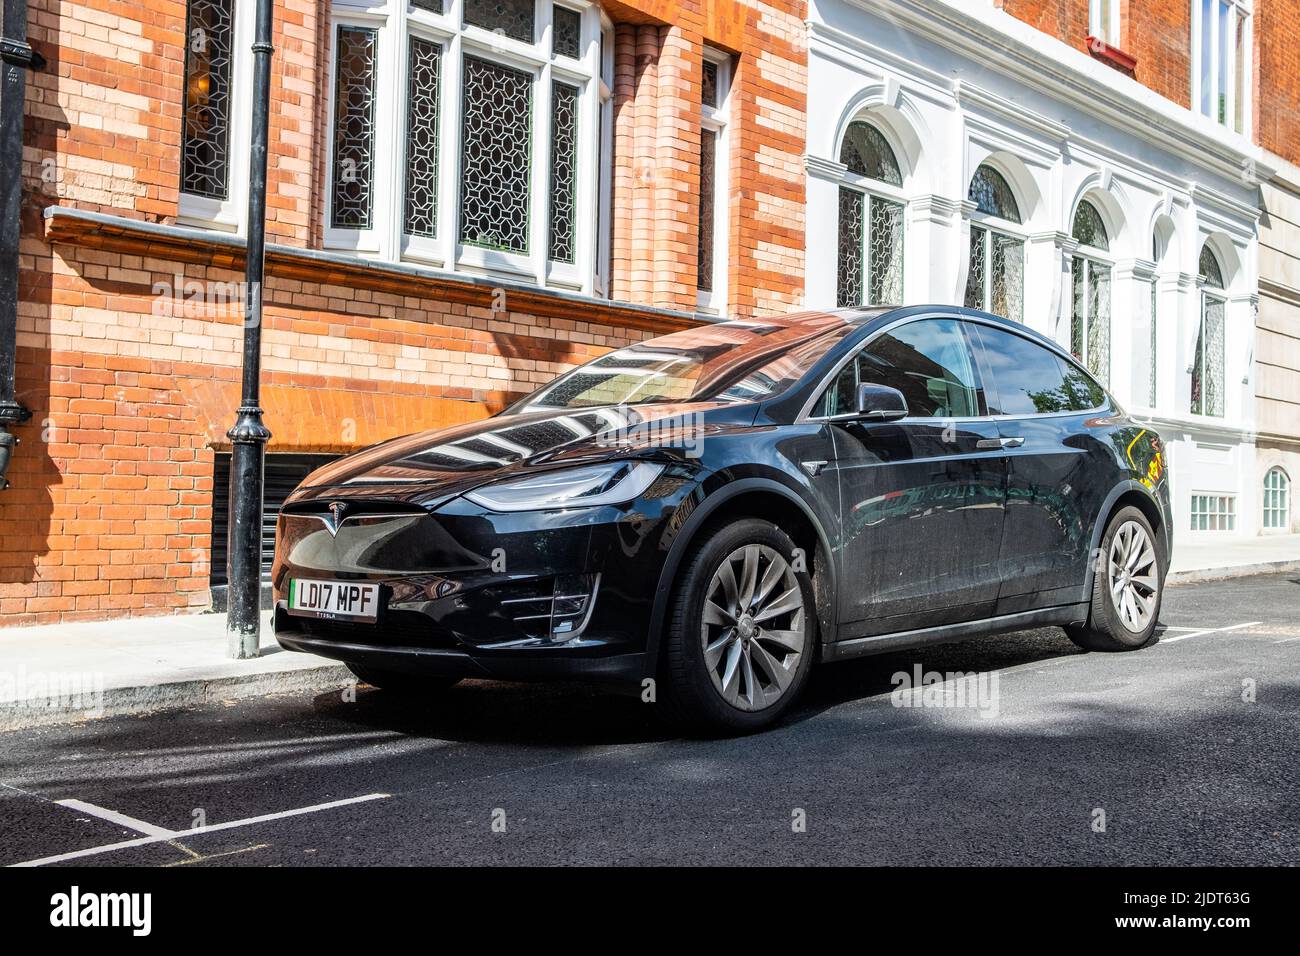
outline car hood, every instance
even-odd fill
[[[313,472],[288,499],[287,505],[323,498],[396,498],[432,507],[486,483],[537,470],[627,457],[655,457],[667,460],[698,458],[706,435],[751,425],[758,406],[728,402],[670,403],[574,409],[549,409],[500,414],[485,420],[393,439],[337,460]]]

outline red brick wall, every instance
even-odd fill
[[[1294,163],[1300,163],[1300,42],[1300,0],[1256,0],[1254,9],[1256,49],[1256,112],[1258,140],[1263,147]]]
[[[1138,60],[1132,75],[1137,81],[1179,105],[1190,107],[1190,86],[1191,0],[1124,0],[1121,7],[1122,50]],[[1089,33],[1089,0],[1001,0],[1001,5],[1006,12],[1078,49],[1091,53],[1086,40]]]
[[[41,211],[53,204],[154,222],[173,223],[177,215],[185,11],[183,0],[32,0],[30,37],[51,66],[30,79],[24,161],[25,195],[17,396],[34,413],[9,470],[14,487],[0,495],[0,623],[15,624],[188,610],[207,607],[213,462],[235,408],[241,335],[238,309],[218,303],[170,309],[164,291],[177,282],[239,283],[238,263],[219,252],[220,267],[173,259],[137,238],[99,242],[68,233],[47,241]],[[618,27],[614,177],[614,287],[624,302],[694,310],[699,177],[700,56],[705,43],[734,55],[730,141],[728,312],[740,315],[786,310],[803,296],[804,0],[635,0],[606,4]],[[573,365],[646,336],[652,322],[614,304],[570,319],[562,307],[491,311],[417,281],[383,289],[306,266],[272,273],[266,289],[263,402],[274,438],[268,451],[346,451],[394,435],[481,417]],[[319,248],[323,233],[329,0],[276,0],[267,234],[272,243]]]

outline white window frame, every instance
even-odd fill
[[[1231,533],[1236,531],[1236,495],[1231,493],[1213,492],[1193,492],[1189,501],[1190,531],[1195,534],[1208,534]],[[1204,529],[1198,526],[1202,517],[1206,519]],[[1217,522],[1222,526],[1217,528],[1209,526]]]
[[[1089,19],[1089,29],[1090,35],[1102,40],[1110,46],[1119,49],[1121,45],[1121,0],[1090,0]]]
[[[233,0],[231,68],[228,128],[227,196],[224,200],[178,191],[177,223],[217,229],[238,234],[245,233],[247,212],[248,165],[251,135],[251,111],[242,107],[251,95],[252,77],[252,55],[254,4],[248,0]],[[184,93],[182,89],[182,145],[183,149]],[[183,49],[181,80],[185,81]],[[190,39],[187,35],[184,39],[187,50]]]
[[[717,65],[717,106],[701,105],[701,131],[713,131],[717,137],[714,160],[712,280],[710,290],[697,289],[697,307],[699,311],[715,315],[725,315],[728,298],[727,281],[728,277],[729,177],[729,128],[732,63],[729,55],[706,47],[702,58]]]
[[[1249,138],[1252,133],[1252,90],[1251,73],[1253,34],[1253,0],[1191,0],[1191,101],[1193,110]],[[1208,2],[1214,13],[1208,26],[1210,50],[1205,50],[1206,25],[1204,21],[1204,6]],[[1227,10],[1228,37],[1224,38],[1220,13],[1225,6]],[[1224,119],[1219,119],[1217,106],[1220,95],[1224,102]],[[1212,88],[1206,91],[1202,78],[1202,71],[1208,75]],[[1202,100],[1209,95],[1208,113]],[[1208,70],[1201,69],[1208,61]]]
[[[1289,474],[1281,465],[1274,465],[1266,471],[1263,484],[1261,529],[1266,533],[1288,533],[1290,529],[1291,497],[1291,482]],[[1281,501],[1280,508],[1270,505],[1269,492],[1276,492]],[[1275,475],[1281,480],[1277,487],[1270,487],[1270,481]],[[1270,524],[1270,517],[1277,515],[1280,523]]]
[[[502,277],[594,295],[608,268],[601,272],[600,234],[608,235],[601,198],[600,171],[610,153],[596,136],[596,117],[608,101],[612,76],[612,44],[607,37],[605,61],[611,68],[602,71],[600,37],[612,27],[590,0],[554,0],[581,15],[581,57],[576,59],[552,53],[553,0],[536,0],[533,44],[462,21],[464,0],[446,0],[442,15],[413,6],[406,0],[333,0],[331,21],[325,162],[324,243],[326,248],[346,250],[385,261],[409,261],[454,272]],[[459,241],[463,64],[468,55],[532,75],[528,247],[527,253],[485,248]],[[375,175],[371,230],[337,229],[330,226],[336,55],[333,40],[339,25],[375,28],[379,32],[375,127]],[[410,236],[404,231],[409,37],[413,36],[441,44],[438,139],[438,190],[436,236]],[[579,89],[574,263],[554,262],[548,258],[551,130],[551,82],[564,82]]]

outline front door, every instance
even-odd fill
[[[908,322],[878,336],[840,373],[818,410],[831,419],[835,443],[835,469],[840,488],[842,577],[840,617],[845,638],[963,622],[992,614],[998,591],[998,550],[1004,517],[1006,461],[996,423],[987,418],[983,389],[965,325],[954,318],[930,318]],[[853,414],[857,383],[883,384],[901,390],[908,403],[908,417],[895,423],[872,422],[837,416]]]

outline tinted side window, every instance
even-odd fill
[[[984,414],[982,391],[969,343],[960,322],[952,319],[925,319],[900,326],[878,337],[841,371],[819,403],[816,415],[844,414],[855,410],[856,386],[864,382],[889,386],[903,392],[911,417],[974,417]]]
[[[986,363],[992,378],[992,390],[990,394],[990,414],[1018,415],[1089,410],[1105,403],[1105,393],[1086,373],[1049,350],[1021,336],[988,326],[980,325],[977,333],[983,345]]]

